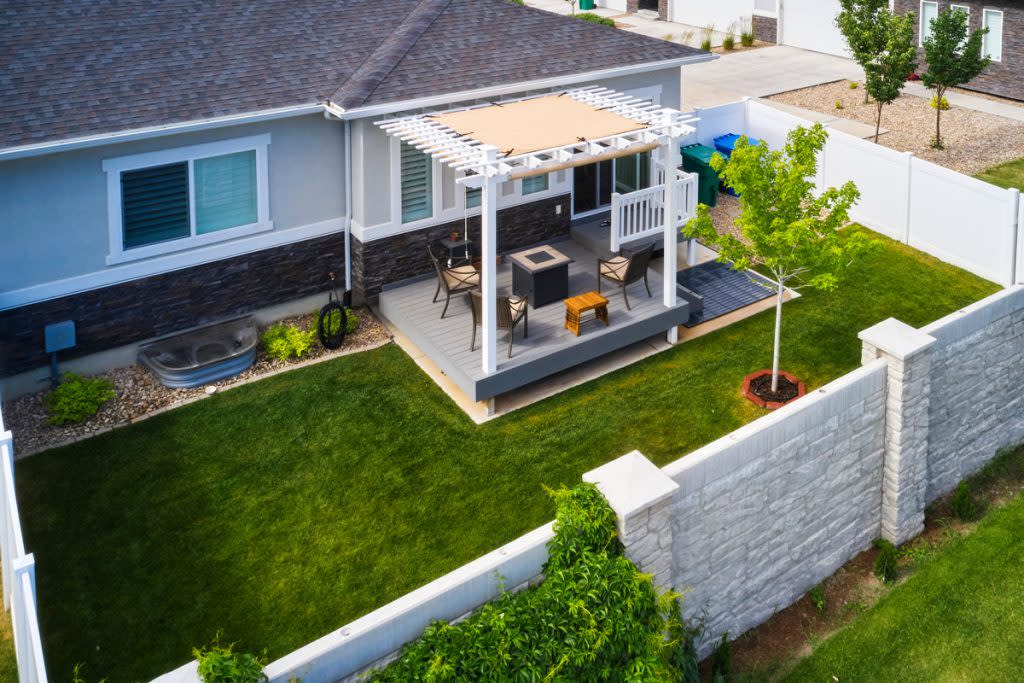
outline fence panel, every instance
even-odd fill
[[[695,110],[694,114],[699,118],[695,139],[690,139],[685,142],[696,142],[712,148],[714,147],[714,138],[720,135],[731,132],[742,133],[746,126],[746,108],[743,100],[732,103]]]
[[[0,560],[2,564],[4,608],[11,613],[12,629],[20,683],[47,683],[37,612],[34,557],[25,551],[14,480],[13,440],[11,433],[3,430],[3,419],[0,413]]]
[[[797,126],[809,126],[813,123],[753,100],[747,100],[747,126],[745,130],[747,135],[765,142],[772,149],[781,149],[785,144],[788,133]]]
[[[848,135],[832,132],[827,143],[821,170],[821,178],[824,187],[838,187],[848,181],[854,181],[862,196],[851,212],[852,219],[870,228],[897,240],[906,241],[910,190],[910,175],[911,155],[895,151]]]
[[[912,165],[911,180],[909,244],[947,262],[1004,285],[1012,284],[1015,246],[1013,211],[1016,207],[1013,193],[926,161],[914,158]]]

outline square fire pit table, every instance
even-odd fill
[[[513,270],[513,292],[518,296],[526,296],[534,309],[567,298],[569,286],[569,266],[571,259],[551,246],[545,245],[509,255]]]

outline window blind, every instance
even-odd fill
[[[126,249],[190,236],[189,184],[187,161],[124,172],[121,175],[123,244]]]
[[[531,176],[522,179],[522,194],[525,195],[547,190],[549,186],[548,178],[548,174],[541,175]]]
[[[254,150],[194,160],[194,191],[196,215],[196,234],[203,234],[257,222],[256,159]]]
[[[432,206],[432,163],[430,157],[409,144],[402,142],[400,148],[400,170],[402,222],[405,223],[431,217],[433,213]]]
[[[985,9],[983,15],[983,27],[989,30],[983,37],[983,55],[990,57],[993,61],[1000,62],[1002,59],[1003,12]]]
[[[479,207],[481,204],[482,190],[479,188],[470,188],[466,190],[466,207],[469,208]]]

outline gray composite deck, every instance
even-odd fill
[[[627,311],[620,293],[607,282],[601,290],[609,299],[609,326],[594,322],[585,323],[578,338],[564,328],[565,307],[560,301],[528,312],[529,338],[523,339],[523,324],[517,325],[511,359],[507,355],[508,331],[498,330],[498,367],[495,373],[486,376],[482,371],[479,331],[476,351],[470,352],[472,314],[462,295],[454,297],[444,320],[439,316],[444,305],[443,293],[438,303],[430,303],[437,283],[434,277],[387,289],[379,297],[379,311],[407,337],[473,400],[486,400],[666,331],[688,320],[690,307],[682,298],[674,309],[662,305],[662,277],[652,268],[649,273],[652,296],[648,297],[641,282],[629,287],[631,311]],[[596,289],[596,258],[577,242],[566,239],[552,244],[573,260],[569,268],[569,296]],[[512,293],[512,266],[506,261],[497,270],[498,293]]]

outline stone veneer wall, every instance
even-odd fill
[[[983,74],[964,87],[982,92],[1013,99],[1024,100],[1024,6],[1019,3],[997,2],[977,2],[973,0],[960,0],[953,2],[943,0],[939,2],[940,12],[955,4],[970,7],[970,30],[981,29],[984,8],[1003,11],[1003,53],[1001,62],[993,62]],[[915,39],[919,44],[920,18],[920,0],[895,0],[895,11],[901,13],[914,12],[917,17],[915,29]],[[919,72],[925,67],[921,64]]]
[[[957,483],[987,463],[998,449],[1024,442],[1024,292],[1024,288],[1012,287],[921,329],[936,340],[931,350],[931,383],[927,465],[927,503],[953,489]]]
[[[879,535],[882,479],[886,366],[878,360],[814,392],[808,396],[674,462],[662,470],[679,486],[672,513],[673,534],[672,587],[688,591],[685,611],[692,616],[707,615],[703,654],[726,631],[734,638],[789,605],[864,549]]]
[[[778,39],[778,22],[777,18],[757,15],[753,15],[752,20],[752,26],[755,39],[761,41],[772,43],[777,43]]]
[[[325,236],[62,297],[0,312],[0,375],[11,375],[47,365],[43,336],[45,325],[69,319],[76,321],[77,345],[73,350],[61,353],[62,358],[79,357],[170,333],[326,291],[329,271],[341,272],[344,267],[344,239],[340,233]]]
[[[357,303],[374,300],[385,285],[433,272],[426,246],[448,236],[454,230],[462,234],[464,230],[464,219],[450,222],[363,243],[353,236],[351,241],[353,297]],[[498,254],[551,239],[568,235],[570,223],[570,195],[562,195],[498,210]],[[480,246],[480,216],[469,217],[469,236],[476,246]]]

